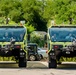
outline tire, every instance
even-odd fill
[[[40,61],[41,60],[41,56],[39,55],[38,56],[37,54],[36,61]]]
[[[40,59],[43,59],[43,57],[40,53]]]
[[[24,58],[20,58],[19,61],[19,67],[26,67],[27,66],[27,62]]]
[[[29,58],[30,61],[35,61],[36,60],[36,56],[34,55],[30,55]]]
[[[51,68],[56,68],[57,67],[57,63],[56,60],[51,58],[51,60],[49,62],[48,67]]]

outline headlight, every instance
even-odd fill
[[[22,51],[22,49],[19,50]]]
[[[21,57],[22,56],[26,54],[23,52],[20,53]]]
[[[50,51],[54,51],[54,49],[53,49]]]
[[[50,55],[55,55],[55,53],[50,53]]]

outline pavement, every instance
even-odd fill
[[[61,65],[57,65],[59,66],[55,69],[50,68],[52,69],[50,69],[49,70],[47,61],[28,61],[27,67],[25,68],[20,68],[17,66],[19,65],[14,62],[10,63],[12,62],[8,62],[6,61],[4,62],[0,62],[0,75],[76,75],[76,62],[62,62],[62,64]]]

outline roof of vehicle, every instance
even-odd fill
[[[64,24],[65,25],[61,24],[57,24],[59,25],[52,25],[48,28],[52,27],[50,28],[55,27],[76,27],[76,25]]]
[[[71,27],[75,28],[76,26],[52,26],[53,28],[56,27],[60,27],[58,28],[63,27],[67,27],[71,28]]]
[[[48,28],[76,28],[76,25],[52,25]]]
[[[27,28],[23,25],[14,24],[10,25],[12,24],[7,25],[3,24],[1,26],[0,24],[0,28],[5,28],[3,27],[8,28],[10,27],[13,28],[19,27],[17,28],[21,27],[19,28],[25,28],[23,27]]]

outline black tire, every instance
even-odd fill
[[[40,59],[43,59],[43,57],[40,53]]]
[[[29,58],[30,61],[35,61],[36,60],[36,56],[34,55],[30,55]]]
[[[40,61],[41,60],[41,56],[39,55],[38,56],[37,54],[36,61]]]
[[[57,63],[56,60],[51,58],[51,60],[50,60],[48,65],[50,69],[51,68],[56,68],[57,67]]]
[[[24,58],[20,58],[19,61],[19,67],[26,67],[27,66],[27,62]]]

